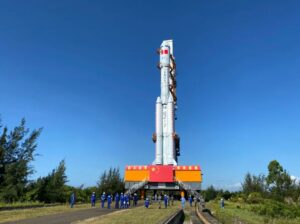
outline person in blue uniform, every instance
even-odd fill
[[[137,206],[138,198],[137,194],[135,192],[134,196],[133,201],[134,199],[134,206]]]
[[[106,196],[104,191],[103,194],[101,196],[101,207],[104,208],[104,207]]]
[[[185,197],[182,196],[181,199],[181,203],[182,209],[185,209],[185,203],[186,201]]]
[[[172,207],[174,204],[174,197],[173,192],[170,197]]]
[[[166,209],[168,205],[168,197],[165,193],[164,198],[164,205]]]
[[[118,209],[119,207],[119,195],[120,194],[116,193],[115,198],[115,208]]]
[[[123,208],[124,208],[124,203],[125,199],[123,193],[121,193],[120,200],[120,204],[121,202],[120,207]]]
[[[159,209],[161,209],[161,204],[162,198],[162,194],[159,194],[158,199]]]
[[[148,196],[145,201],[145,207],[148,208],[150,203],[149,198],[148,200]]]
[[[189,199],[190,207],[192,207],[193,200],[191,195],[190,194]]]
[[[128,204],[127,208],[129,208],[131,204],[132,197],[129,193],[128,196],[128,200],[127,204]]]
[[[95,192],[93,192],[91,198],[91,206],[94,207],[96,202],[96,196]]]
[[[220,205],[222,209],[224,209],[225,203],[225,202],[223,198],[221,198]]]
[[[75,203],[75,196],[74,191],[70,196],[70,207],[73,208]]]
[[[129,206],[129,198],[128,194],[125,194],[124,199],[125,208],[128,208]]]
[[[110,194],[108,194],[107,199],[107,204],[109,210],[111,207],[112,198]]]

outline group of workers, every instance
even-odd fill
[[[174,196],[172,195],[169,196],[165,194],[164,197],[162,194],[158,195],[155,194],[154,199],[154,201],[158,201],[159,209],[161,209],[161,204],[163,199],[164,205],[165,209],[166,208],[171,205],[173,205],[174,201]],[[196,207],[197,199],[195,196],[194,198],[190,195],[188,199],[189,202],[191,207],[193,206],[193,202],[194,200],[195,204]],[[184,196],[183,196],[180,198],[181,204],[182,209],[185,209],[185,206],[186,200]],[[148,208],[149,208],[150,202],[149,197],[147,197],[145,201],[145,207]]]
[[[111,210],[111,205],[114,200],[115,204],[114,208],[117,209],[125,209],[130,207],[131,201],[132,199],[133,201],[133,206],[137,206],[138,202],[138,197],[136,193],[132,196],[128,194],[125,194],[121,193],[120,196],[117,192],[114,197],[110,194],[106,194],[104,191],[100,197],[101,208],[105,208],[105,204],[107,201],[107,208]],[[166,208],[171,205],[173,206],[174,200],[174,196],[172,195],[169,196],[166,194],[163,195],[162,193],[158,195],[156,193],[154,196],[154,202],[158,202],[159,208],[160,210],[161,208],[162,200],[164,204],[165,209]],[[97,199],[95,192],[93,192],[91,196],[91,207],[95,207]],[[145,208],[149,208],[150,204],[152,204],[150,195],[149,197],[146,197],[144,204]],[[70,205],[72,209],[75,203],[75,196],[73,192],[70,197]],[[190,195],[188,198],[191,208],[194,200],[196,207],[197,199],[195,196],[194,198]],[[184,210],[185,206],[186,200],[184,196],[180,198],[182,210],[183,208]]]
[[[170,205],[170,198],[171,200],[172,206],[173,204],[174,199],[173,195],[171,196],[170,197],[165,194],[164,196],[161,194],[157,196],[157,194],[156,195],[155,193],[154,200],[158,202],[159,205],[159,209],[161,209],[161,203],[163,199],[165,208],[169,207],[167,206]],[[148,208],[149,208],[150,202],[149,197],[147,197],[145,201],[145,207]]]
[[[111,209],[111,205],[113,200],[115,201],[115,209],[119,209],[119,208],[123,209],[125,208],[129,208],[130,204],[130,201],[133,200],[133,205],[136,206],[137,206],[138,198],[137,194],[135,193],[132,198],[129,194],[125,194],[121,193],[120,196],[117,192],[114,197],[110,194],[106,194],[104,191],[100,197],[101,207],[102,208],[106,207],[105,206],[106,201],[107,203],[107,208],[110,209]],[[91,206],[94,207],[95,207],[96,201],[96,196],[95,192],[93,192],[91,198]]]

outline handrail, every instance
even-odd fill
[[[147,178],[146,180],[145,178],[143,181],[136,183],[129,188],[125,193],[126,194],[131,194],[135,192],[139,189],[146,185],[148,182]]]

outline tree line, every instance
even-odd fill
[[[245,176],[241,186],[241,191],[233,192],[218,190],[211,186],[202,192],[206,200],[206,201],[213,200],[218,200],[223,197],[224,199],[241,204],[248,204],[251,211],[271,218],[280,217],[293,218],[300,217],[300,183],[293,179],[277,160],[273,160],[268,165],[268,175],[261,174],[257,175],[250,174],[249,171]]]
[[[262,174],[256,176],[249,173],[247,173],[244,179],[242,186],[243,192],[248,196],[253,193],[256,193],[260,195],[264,198],[268,198],[283,202],[286,201],[291,201],[295,202],[300,201],[300,183],[296,183],[296,179],[292,179],[292,178],[289,174],[282,166],[278,161],[274,160],[269,163],[268,168],[268,175],[266,176]]]
[[[300,182],[298,182],[290,176],[288,172],[282,166],[277,160],[274,160],[269,163],[268,168],[268,175],[261,174],[257,175],[254,175],[248,172],[245,176],[243,181],[241,184],[241,191],[233,193],[228,191],[218,190],[213,187],[214,186],[209,186],[203,193],[207,201],[220,197],[230,198],[233,195],[239,194],[243,193],[246,197],[252,194],[260,195],[260,197],[265,198],[271,199],[283,202],[289,200],[289,201],[300,202]]]
[[[37,201],[47,203],[62,203],[67,201],[71,193],[75,193],[77,203],[78,202],[89,202],[91,193],[95,192],[99,193],[104,191],[113,193],[124,191],[124,183],[120,173],[119,168],[111,168],[107,171],[104,171],[100,177],[97,185],[90,187],[84,187],[84,185],[77,187],[67,185],[68,179],[66,175],[66,163],[64,159],[47,175],[39,178],[35,180],[31,180],[30,177],[34,172],[34,168],[31,163],[38,157],[37,150],[37,141],[42,132],[42,128],[31,130],[27,128],[25,119],[22,119],[19,125],[10,130],[0,122],[0,201],[8,203],[28,201]]]

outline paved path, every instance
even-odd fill
[[[190,209],[184,212],[187,213],[190,217],[190,219],[188,220],[186,220],[182,223],[185,224],[203,224],[203,222],[201,222],[196,213],[196,208],[195,207],[189,208],[187,209]]]
[[[96,208],[83,209],[81,210],[62,213],[43,216],[38,217],[24,220],[10,222],[2,223],[5,224],[69,224],[73,222],[82,220],[90,218],[104,215],[117,211],[123,211],[119,209],[118,210],[114,209],[103,209],[95,207]]]

